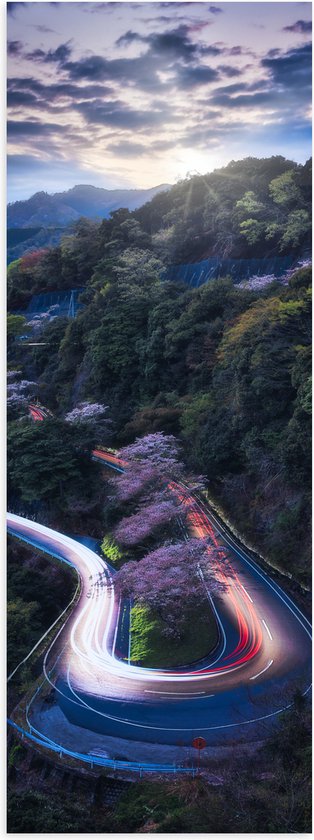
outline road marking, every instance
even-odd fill
[[[241,583],[241,586],[245,593],[251,603],[253,603],[253,599],[252,599],[247,591],[243,585]]]
[[[273,638],[269,629],[265,621],[265,620],[262,619],[262,622],[267,632],[270,639],[271,640],[273,640]]]
[[[173,692],[154,690],[150,690],[144,689],[144,692],[147,693],[159,694],[171,696],[173,695],[175,696],[179,696],[184,698],[187,694],[190,696],[198,695],[202,695],[206,693],[205,691],[193,692]],[[207,695],[210,697],[216,696],[214,695]]]
[[[250,680],[254,680],[261,675],[266,671],[268,670],[271,665],[272,665],[274,660],[271,660],[268,664],[264,669],[254,676],[250,678]]]

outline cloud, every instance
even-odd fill
[[[32,24],[31,26],[39,32],[43,34],[50,33],[54,33],[58,34],[55,29],[50,28],[44,25],[38,25]]]
[[[274,84],[283,88],[291,90],[296,89],[303,94],[311,88],[312,72],[312,62],[311,64],[312,55],[311,44],[307,44],[274,57],[272,53],[261,61],[261,65],[268,70]]]
[[[21,54],[23,47],[23,45],[21,41],[17,40],[11,40],[13,41],[8,41],[7,49],[8,51],[8,55],[11,56],[16,56]]]
[[[99,82],[104,81],[115,82],[121,85],[128,86],[132,85],[147,91],[156,90],[165,92],[168,86],[167,83],[161,81],[156,71],[164,68],[164,63],[162,59],[147,53],[134,58],[122,58],[109,60],[98,55],[90,56],[74,62],[67,62],[62,65],[62,70],[68,72],[69,78],[73,81],[81,81],[86,80]]]
[[[214,5],[210,5],[208,11],[215,15],[218,14],[219,14],[223,12],[223,9]]]
[[[163,107],[165,109],[156,111],[150,110],[132,109],[122,101],[118,100],[107,101],[106,103],[101,100],[77,103],[73,108],[83,116],[87,123],[99,125],[106,125],[127,130],[137,129],[138,130],[145,129],[156,126],[160,127],[165,122],[167,123],[172,122],[176,119],[172,108]]]
[[[25,53],[25,58],[31,61],[43,61],[45,57],[46,53],[41,49],[40,48],[36,48],[36,49],[29,53]]]
[[[15,17],[16,13],[20,7],[24,7],[25,3],[23,2],[8,2],[7,5],[7,12],[9,16],[14,17]]]
[[[216,56],[221,54],[221,53],[225,51],[220,47],[219,47],[214,44],[212,45],[206,46],[202,46],[200,50],[200,52],[203,57],[206,56]]]
[[[202,65],[190,67],[183,67],[178,72],[178,84],[180,88],[187,88],[187,89],[210,83],[219,79],[219,72],[215,69]]]
[[[69,46],[70,41],[64,44],[60,44],[58,48],[54,50],[50,50],[47,52],[39,48],[36,49],[31,52],[26,54],[25,57],[29,60],[47,63],[51,63],[62,64],[69,59],[73,49]]]
[[[218,65],[218,70],[224,75],[231,78],[240,76],[243,72],[238,68],[228,65]]]
[[[8,137],[15,138],[20,138],[30,137],[41,138],[55,134],[66,133],[68,130],[67,126],[49,123],[43,123],[37,120],[32,121],[28,120],[20,121],[8,120],[7,127]]]
[[[116,46],[119,46],[118,47],[127,45],[140,41],[146,41],[145,37],[142,36],[135,32],[131,30],[128,30],[128,31],[119,37],[116,41]]]
[[[76,101],[88,99],[92,99],[112,95],[112,89],[108,86],[96,84],[92,85],[75,85],[68,82],[58,82],[54,84],[47,85],[32,77],[28,77],[20,78],[18,77],[8,78],[8,90],[19,92],[25,90],[38,95],[40,98],[45,97],[46,103],[50,101],[55,101],[65,97]]]
[[[289,26],[283,27],[282,31],[298,33],[298,34],[302,34],[311,33],[312,29],[312,22],[310,21],[306,21],[301,19],[297,21],[293,24]]]
[[[188,36],[190,30],[194,31],[196,26],[198,30],[206,25],[202,22],[195,25],[191,25],[183,24],[178,27],[167,32],[159,33],[152,33],[147,36],[143,36],[131,30],[129,30],[116,41],[117,46],[123,46],[137,41],[148,44],[151,54],[159,56],[164,55],[169,59],[179,59],[186,62],[191,61],[198,51],[198,45],[192,42]]]
[[[148,148],[144,145],[139,143],[135,143],[127,141],[121,141],[117,143],[111,143],[107,145],[107,150],[111,152],[115,155],[125,157],[137,157],[144,154],[147,154]]]
[[[8,107],[12,107],[35,106],[35,108],[38,101],[37,97],[33,94],[29,92],[23,91],[14,91],[8,92],[7,99],[7,103]]]
[[[226,93],[217,93],[212,96],[209,103],[225,108],[230,109],[244,108],[253,109],[263,106],[268,106],[276,104],[279,105],[280,101],[280,96],[278,92],[270,91],[262,91],[254,93],[243,93],[233,97]]]
[[[44,61],[49,63],[50,62],[63,63],[68,60],[72,52],[72,50],[69,44],[71,42],[67,42],[67,43],[59,45],[59,47],[55,50],[49,50],[45,57]]]

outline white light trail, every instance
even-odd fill
[[[270,668],[273,663],[274,660],[270,660],[270,661],[266,667],[257,674],[251,677],[250,680],[254,680],[258,677],[262,675],[264,673]]]
[[[264,619],[262,619],[262,622],[267,632],[270,639],[271,640],[273,640],[273,638],[269,629]]]

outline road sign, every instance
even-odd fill
[[[198,751],[198,771],[199,773],[200,765],[200,751],[206,747],[206,741],[203,737],[200,736],[196,737],[192,740],[192,747],[196,748]]]
[[[203,737],[199,736],[195,738],[194,738],[192,742],[192,746],[197,749],[200,750],[204,749],[206,746],[206,741]]]

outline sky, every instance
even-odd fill
[[[217,2],[212,2],[9,2],[7,21],[8,45],[8,201],[25,199],[41,189],[53,194],[83,183],[106,188],[146,188],[165,183],[174,183],[190,174],[209,172],[234,160],[250,156],[263,157],[279,154],[302,163],[311,156],[311,2]]]

